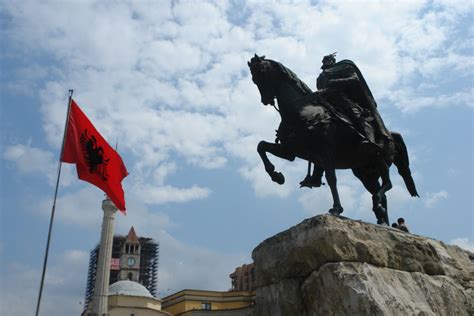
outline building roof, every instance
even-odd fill
[[[138,238],[136,234],[133,226],[132,226],[127,236],[127,237],[126,241],[130,243],[137,244],[139,244],[140,243]]]
[[[109,286],[109,295],[122,295],[133,296],[148,297],[153,298],[153,297],[147,289],[142,285],[136,282],[135,282],[128,280],[124,280],[116,282]]]
[[[252,307],[255,301],[255,292],[242,291],[228,292],[185,289],[181,291],[163,298],[162,297],[161,303],[162,309],[176,315],[202,316],[209,315],[230,315],[247,315],[247,312],[252,312]],[[202,302],[206,302],[212,304],[213,310],[202,310]]]
[[[248,300],[250,301],[254,300],[255,295],[255,291],[215,291],[205,290],[185,289],[165,297],[161,298],[163,306],[166,306],[174,304],[177,302],[185,300],[204,300],[219,301],[223,302],[228,301],[242,300],[244,301]]]

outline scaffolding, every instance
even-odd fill
[[[140,247],[141,248],[140,255],[139,282],[150,292],[153,297],[157,297],[159,258],[159,242],[155,242],[152,238],[143,237],[139,237]],[[99,244],[90,253],[89,264],[86,288],[84,309],[86,309],[93,298],[99,251]],[[123,253],[123,244],[125,243],[127,236],[115,235],[113,239],[112,252],[112,259],[120,259]],[[110,278],[109,285],[119,281],[119,270],[114,270],[110,269]]]
[[[84,309],[87,309],[88,305],[91,300],[92,299],[94,290],[96,275],[97,268],[98,258],[99,247],[97,245],[90,253],[88,272],[87,278],[87,282],[85,296],[85,300]]]
[[[140,264],[140,271],[139,277],[140,283],[145,286],[154,297],[156,297],[157,293],[158,276],[159,258],[159,242],[155,242],[150,238],[141,237],[139,240],[141,245]]]

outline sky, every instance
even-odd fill
[[[333,203],[328,187],[300,189],[298,183],[306,174],[305,161],[289,162],[270,156],[277,169],[285,174],[287,182],[281,186],[269,180],[255,148],[260,140],[273,141],[280,119],[274,108],[262,106],[257,88],[252,82],[247,63],[255,53],[285,64],[314,90],[323,56],[337,51],[337,59],[351,59],[358,65],[378,103],[378,108],[388,129],[401,133],[408,147],[411,169],[421,198],[411,198],[395,168],[390,171],[394,188],[387,193],[390,219],[404,217],[411,232],[474,251],[473,214],[473,109],[474,105],[473,6],[471,1],[80,1],[0,1],[0,206],[1,210],[0,269],[0,312],[6,315],[34,315],[37,299],[67,107],[68,89],[74,89],[74,99],[108,142],[117,146],[130,174],[123,181],[128,215],[116,214],[116,234],[126,234],[132,225],[139,236],[151,237],[160,243],[159,298],[183,289],[228,290],[231,286],[229,275],[238,266],[251,262],[251,252],[260,242],[313,216],[326,213]],[[63,164],[41,309],[43,315],[71,315],[83,311],[89,252],[100,240],[102,191],[76,178],[74,165]],[[337,170],[338,185],[345,216],[375,224],[370,196],[349,170]]]

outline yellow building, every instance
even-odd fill
[[[224,292],[215,291],[193,290],[186,289],[166,297],[162,298],[162,309],[176,316],[203,316],[207,315],[220,316],[253,316],[253,306],[255,299],[255,292],[240,291]]]

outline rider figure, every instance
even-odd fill
[[[324,56],[322,61],[321,72],[317,79],[317,86],[318,94],[324,99],[329,102],[328,107],[334,107],[348,117],[349,121],[344,117],[335,113],[339,118],[347,123],[352,124],[361,137],[363,144],[374,144],[379,146],[378,141],[382,143],[391,139],[391,135],[386,128],[377,110],[377,105],[360,71],[352,61],[348,60],[343,60],[336,63],[335,53]],[[314,165],[314,170],[312,175],[310,174],[311,162],[308,162],[308,173],[305,179],[300,182],[300,186],[313,187],[321,186],[321,180],[324,170],[316,165]],[[375,124],[368,124],[373,120]]]
[[[352,61],[348,60],[343,60],[336,63],[335,53],[323,57],[322,61],[321,72],[317,79],[317,88],[320,95],[330,102],[330,104],[338,109],[347,116],[357,131],[363,138],[363,142],[376,144],[379,142],[383,142],[391,138],[390,134],[386,128],[378,112],[376,103],[369,88],[366,83],[360,71]],[[373,125],[365,122],[375,121]]]

